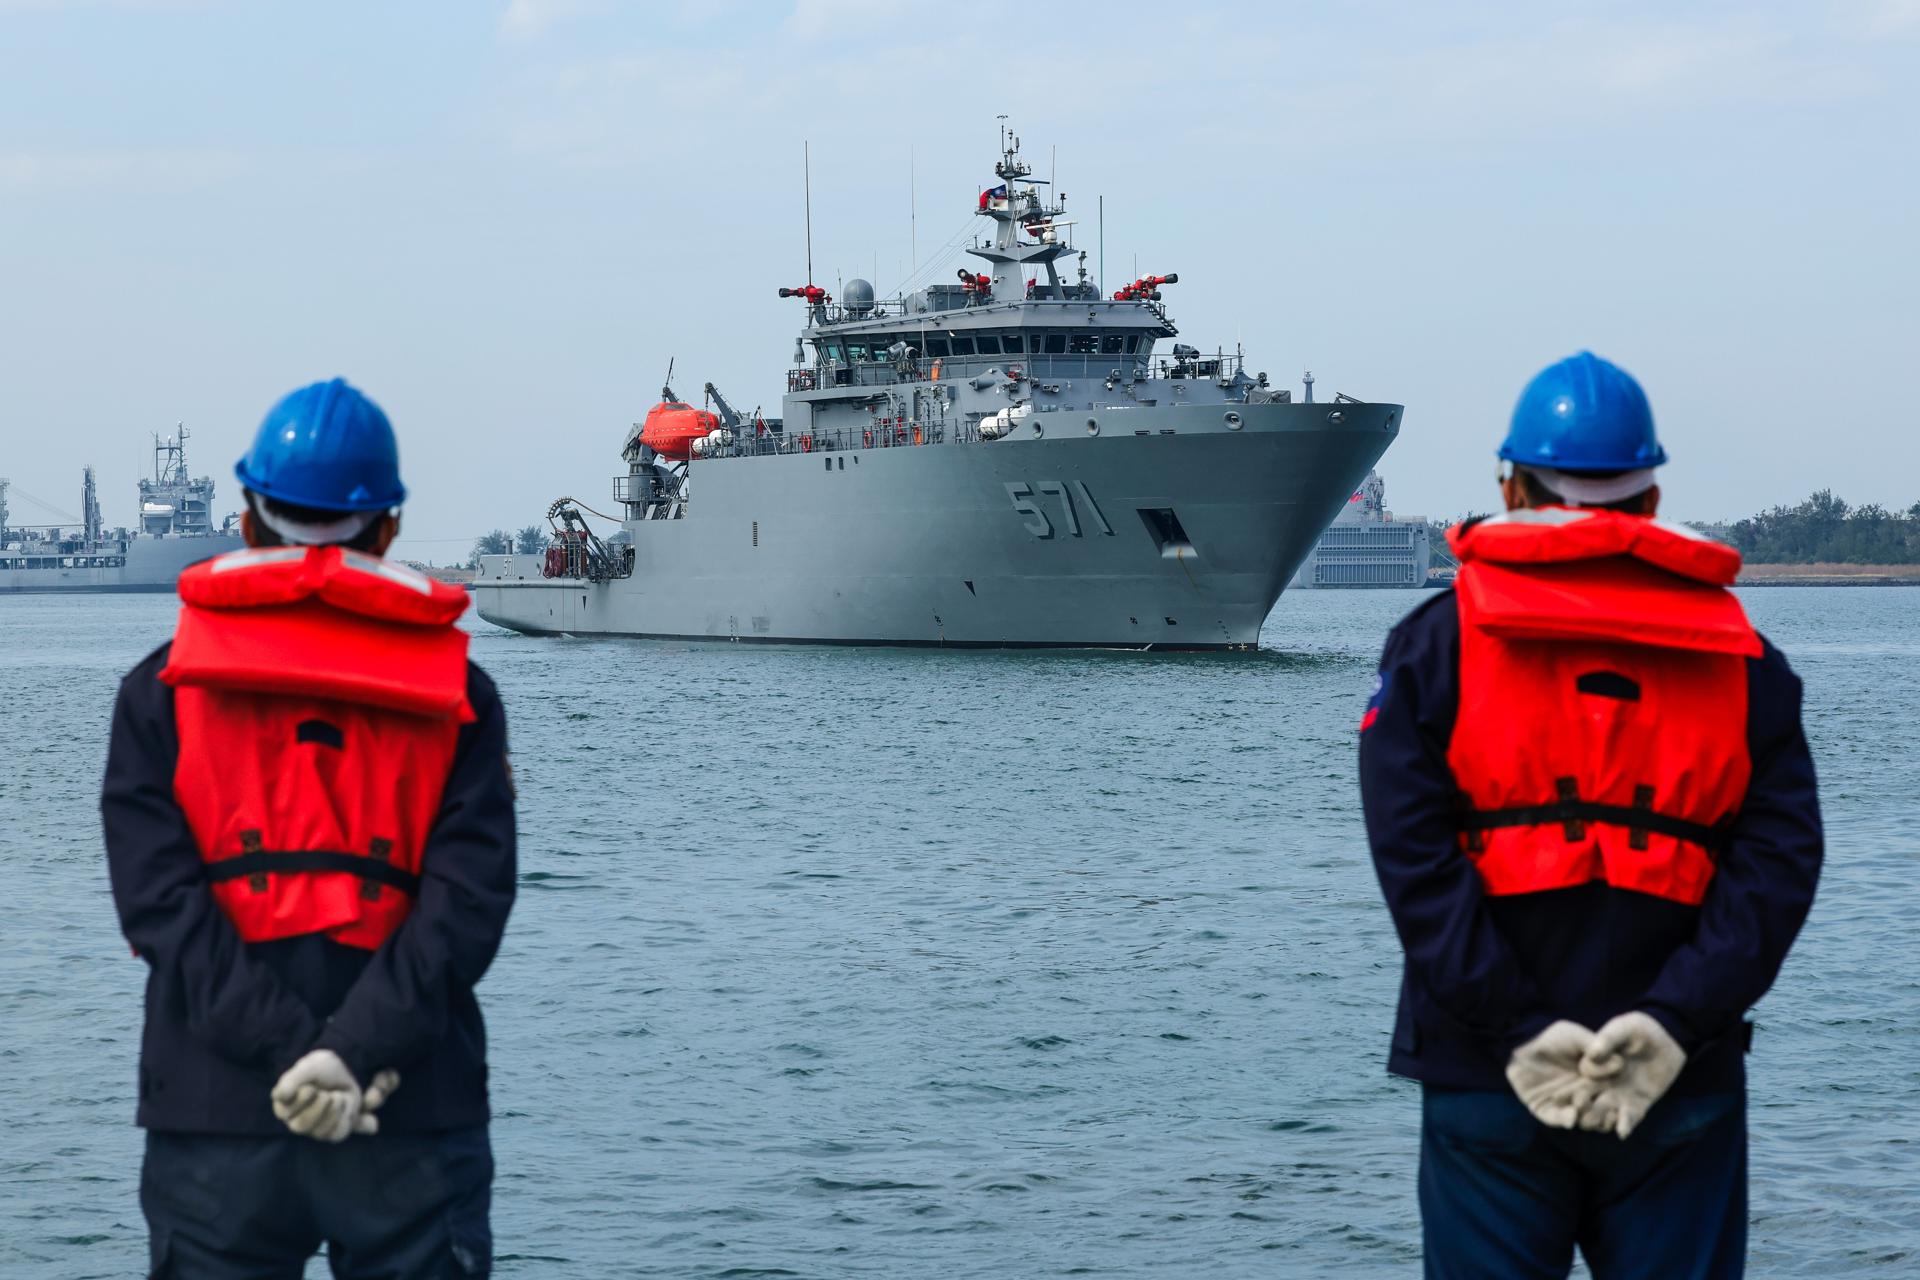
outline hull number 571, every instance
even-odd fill
[[[1023,517],[1025,528],[1036,538],[1049,539],[1055,536],[1055,527],[1048,514],[1049,510],[1057,509],[1065,534],[1072,537],[1083,537],[1082,513],[1097,534],[1111,535],[1113,531],[1083,481],[1042,480],[1035,482],[1008,482],[1004,484],[1015,511]]]

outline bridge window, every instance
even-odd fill
[[[979,333],[975,338],[978,354],[985,355],[996,355],[1000,353],[1001,347],[999,335],[992,333]]]
[[[1020,354],[1024,349],[1024,342],[1022,332],[1014,331],[1002,335],[1002,343],[1004,352],[1008,354]]]
[[[1045,354],[1063,354],[1066,350],[1066,335],[1062,333],[1049,333],[1044,336]]]
[[[1069,344],[1069,353],[1078,354],[1092,354],[1098,351],[1098,335],[1089,333],[1076,333],[1071,336]]]
[[[843,345],[837,341],[830,341],[823,344],[823,349],[827,358],[834,361],[840,361],[844,355]]]
[[[1109,334],[1102,337],[1102,354],[1120,354],[1123,349],[1123,336],[1118,334]]]
[[[953,355],[957,357],[975,355],[974,337],[969,334],[955,334],[951,339]]]
[[[926,354],[932,358],[943,358],[952,355],[948,340],[943,337],[928,337],[926,341]]]

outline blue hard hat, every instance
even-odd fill
[[[1617,365],[1584,351],[1545,368],[1526,386],[1513,412],[1509,432],[1497,455],[1510,462],[1568,472],[1618,472],[1657,467],[1669,459],[1658,440],[1648,399],[1637,381]]]
[[[247,491],[298,506],[344,512],[379,510],[399,506],[407,496],[399,474],[396,436],[381,408],[343,379],[337,378],[290,392],[267,413],[247,454],[235,465],[236,476]]]

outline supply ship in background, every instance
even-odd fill
[[[1432,577],[1435,558],[1431,531],[1424,517],[1396,517],[1384,503],[1384,482],[1378,474],[1371,472],[1319,538],[1289,585],[1293,588],[1421,588],[1445,583]],[[1451,566],[1451,559],[1443,551],[1438,559]]]
[[[473,588],[481,617],[519,632],[796,643],[1250,649],[1288,580],[1400,429],[1402,406],[1336,395],[1330,404],[1298,401],[1223,348],[1210,355],[1182,342],[1162,300],[1177,274],[1142,277],[1104,297],[1073,244],[1063,198],[1032,176],[1015,137],[1005,134],[994,185],[980,193],[976,212],[992,229],[968,249],[986,267],[882,301],[866,280],[847,281],[838,300],[811,282],[777,291],[806,310],[779,418],[739,414],[710,382],[699,409],[663,389],[663,401],[627,434],[614,487],[618,531],[594,531],[588,505],[566,497],[547,510],[556,540],[544,556],[484,555]]]
[[[154,435],[154,476],[139,481],[139,525],[105,530],[92,467],[83,469],[82,516],[71,525],[10,526],[7,480],[0,479],[0,594],[42,592],[165,592],[173,590],[180,572],[190,564],[243,546],[236,515],[228,514],[217,529],[214,524],[214,485],[211,477],[190,477],[184,446],[191,433],[181,426],[171,438]]]

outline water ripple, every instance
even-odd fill
[[[523,895],[484,993],[492,1053],[499,1274],[532,1277],[1243,1277],[1405,1274],[1417,1268],[1417,1093],[1383,1073],[1400,957],[1367,862],[1351,769],[1354,732],[1383,630],[1414,598],[1390,592],[1290,595],[1267,628],[1268,652],[1237,656],[905,652],[527,640],[483,628],[475,640],[512,713],[523,832]],[[1801,671],[1830,829],[1830,862],[1812,920],[1760,1018],[1752,1064],[1753,1270],[1765,1275],[1908,1274],[1920,1265],[1920,1080],[1909,1067],[1920,1044],[1920,931],[1912,928],[1920,754],[1906,749],[1920,711],[1910,636],[1920,590],[1748,592],[1748,607]],[[143,970],[118,944],[98,846],[95,792],[114,681],[168,630],[170,601],[128,598],[2,600],[8,643],[0,651],[0,850],[12,906],[0,975],[0,1267],[8,1279],[137,1274],[144,1258],[132,1092]],[[644,717],[627,711],[624,690],[646,690]]]

